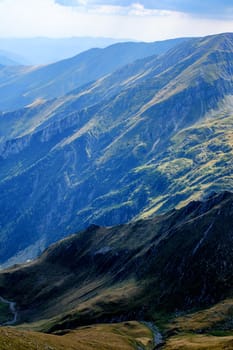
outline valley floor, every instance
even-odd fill
[[[233,349],[233,335],[221,336],[206,334],[196,334],[191,332],[181,333],[177,330],[177,334],[167,338],[163,346],[154,343],[152,331],[141,323],[135,321],[131,321],[117,324],[87,326],[69,332],[66,334],[54,335],[28,331],[18,330],[12,327],[4,327],[0,328],[0,350],[10,350],[14,349],[21,350],[73,350],[77,349],[82,350],[139,350],[150,350],[158,348],[165,350],[205,350],[209,349],[218,350],[224,349],[229,350]]]
[[[144,325],[137,322],[126,322],[121,324],[101,325],[89,326],[78,329],[62,335],[53,335],[36,332],[17,330],[13,328],[6,327],[0,328],[0,350],[65,350],[93,350],[115,350],[119,349],[123,350],[144,349],[152,349],[153,347],[152,332]]]
[[[162,320],[160,325],[164,338],[158,337],[159,331],[152,323],[132,321],[114,324],[100,324],[81,327],[74,330],[68,330],[58,331],[54,334],[48,334],[29,330],[31,324],[26,324],[13,327],[0,327],[0,350],[60,350],[89,350],[93,349],[98,350],[150,350],[154,349],[171,350],[220,350],[222,349],[229,350],[233,349],[233,332],[232,327],[233,305],[233,299],[226,299],[212,307],[202,310],[181,316],[171,317],[170,320]],[[31,329],[36,326],[31,325]]]

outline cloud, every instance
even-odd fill
[[[229,31],[233,31],[233,20],[229,19],[205,18],[205,16],[194,16],[190,13],[169,8],[169,1],[158,1],[160,3],[166,3],[167,7],[153,5],[156,1],[144,1],[136,0],[132,1],[124,0],[124,5],[122,5],[123,1],[86,0],[0,0],[0,37],[33,37],[37,36],[56,37],[82,36],[105,37],[132,39],[147,41],[161,40],[169,38],[189,36],[199,36]],[[174,0],[174,3],[184,3],[184,1]]]
[[[110,1],[100,0],[102,1],[94,0],[55,0],[55,3],[66,7],[70,7],[79,11],[96,14],[109,15],[133,16],[150,16],[165,15],[170,13],[171,11],[164,10],[158,9],[147,8],[139,2],[125,1],[123,5],[121,1],[113,1],[115,0]]]
[[[138,0],[137,5],[143,7],[145,12],[151,10],[162,10],[179,12],[183,12],[187,14],[197,15],[207,17],[224,18],[232,18],[233,14],[233,5],[232,0],[210,0],[212,1],[204,0]],[[80,5],[89,7],[94,6],[106,6],[129,7],[134,5],[135,1],[131,0],[54,0],[59,4],[65,6],[80,6]]]
[[[204,17],[212,17],[216,18],[231,17],[232,13],[233,5],[232,0],[210,0],[212,1],[204,0],[165,0],[161,1],[157,0],[152,1],[148,0],[150,1],[145,1],[149,6],[153,6],[159,8],[165,8],[169,10],[174,10],[187,13],[192,15],[196,15]]]
[[[55,0],[55,3],[59,4],[59,5],[71,7],[76,6],[86,6],[88,4],[88,0]]]
[[[162,9],[162,10],[159,9],[145,8],[145,6],[140,3],[133,3],[132,5],[128,7],[128,13],[129,15],[142,16],[168,16],[172,14],[175,15],[175,11],[170,11]]]

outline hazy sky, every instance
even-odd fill
[[[233,32],[233,0],[134,0],[14,0],[0,0],[0,37],[26,37],[41,36],[56,37],[79,36],[95,36],[133,39],[149,41],[185,36],[196,36],[224,32]]]

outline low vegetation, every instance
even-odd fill
[[[21,350],[73,350],[77,349],[82,350],[130,350],[143,349],[151,350],[153,346],[153,339],[151,331],[147,327],[140,323],[136,322],[126,322],[121,324],[101,325],[97,325],[85,327],[62,334],[56,335],[50,335],[42,333],[19,330],[12,328],[0,328],[0,350],[10,350],[14,349]]]
[[[165,346],[161,349],[168,350],[224,350],[232,350],[233,346],[233,336],[225,337],[218,337],[207,335],[185,334],[184,335],[180,335],[172,337],[167,341]]]
[[[233,348],[233,326],[232,322],[233,316],[233,299],[226,299],[214,305],[214,306],[181,316],[175,316],[167,323],[165,332],[166,336],[166,342],[163,348],[165,350],[185,350],[194,349],[192,350],[207,349],[216,350],[229,349],[229,350]]]

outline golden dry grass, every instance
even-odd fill
[[[198,350],[205,349],[218,350],[223,349],[227,350],[233,349],[233,331],[231,331],[231,323],[233,312],[233,299],[226,299],[210,308],[179,317],[175,318],[167,327],[168,331],[177,334],[167,339],[166,344],[163,348],[165,350]],[[225,325],[225,326],[221,332],[221,325]],[[217,336],[219,332],[223,336]],[[203,334],[196,334],[200,332]]]
[[[225,321],[233,316],[233,299],[227,299],[209,308],[204,310],[203,310],[184,316],[176,318],[169,326],[170,330],[174,329],[178,329],[185,332],[189,331],[208,330],[213,329],[216,325]]]
[[[18,330],[8,327],[0,329],[0,350],[78,350],[115,350],[119,349],[124,350],[128,350],[137,349],[139,346],[145,349],[151,349],[152,339],[151,331],[143,325],[137,322],[126,322],[120,324],[100,325],[84,327],[70,332],[64,335],[51,335],[42,333]]]
[[[204,335],[187,335],[183,334],[185,335],[181,335],[170,338],[166,343],[166,345],[162,348],[165,350],[205,350],[209,349],[214,350],[232,350],[233,348],[233,336],[225,337],[220,337]]]

